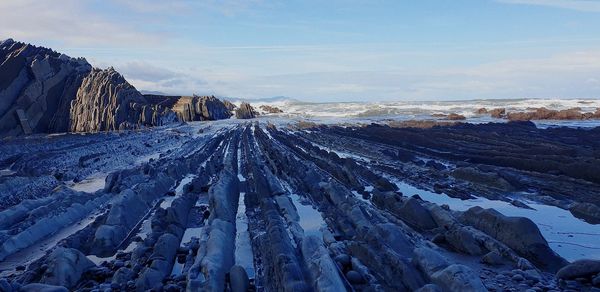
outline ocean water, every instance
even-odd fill
[[[434,114],[447,114],[454,113],[463,115],[467,118],[467,122],[476,123],[499,122],[506,122],[506,120],[492,118],[487,114],[480,115],[475,113],[477,109],[484,108],[489,109],[504,108],[509,112],[526,111],[542,107],[554,110],[560,110],[572,108],[580,108],[582,112],[595,112],[600,106],[600,99],[526,99],[439,101],[405,101],[383,102],[327,102],[321,103],[305,102],[289,99],[282,99],[273,101],[250,101],[253,106],[264,115],[259,106],[266,105],[275,106],[283,110],[283,114],[268,114],[276,116],[307,119],[323,123],[354,122],[373,122],[385,120],[443,120],[443,118],[433,117]],[[600,126],[600,120],[568,121],[533,121],[540,127],[559,126],[580,127],[593,127]]]

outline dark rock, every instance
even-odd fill
[[[335,261],[339,263],[342,267],[349,267],[351,264],[351,258],[349,255],[345,254],[342,254],[335,257]]]
[[[4,278],[0,278],[0,291],[5,292],[9,292],[13,291],[13,289],[10,283],[5,279]]]
[[[256,118],[258,114],[250,104],[248,103],[243,102],[240,106],[235,112],[236,118],[241,119],[249,119]]]
[[[558,271],[556,275],[559,279],[563,279],[567,280],[582,277],[590,277],[600,273],[600,260],[579,260],[567,265]]]
[[[471,227],[458,226],[449,230],[445,233],[445,239],[452,247],[458,251],[466,254],[475,255],[482,255],[486,251],[481,245],[477,239]]]
[[[569,207],[569,211],[576,217],[580,218],[592,224],[600,224],[600,207],[595,204],[589,203],[575,202]]]
[[[249,279],[246,272],[244,268],[238,265],[234,265],[229,272],[230,286],[232,292],[245,292],[249,290],[250,284]]]
[[[480,207],[473,207],[462,214],[462,220],[466,223],[484,232],[507,245],[522,256],[530,260],[539,267],[550,272],[554,272],[566,265],[567,261],[558,255],[549,247],[547,242],[541,234],[536,224],[527,218],[521,217],[511,217],[505,216],[493,209],[484,209]]]
[[[356,285],[361,285],[366,284],[366,282],[363,276],[358,272],[354,270],[351,270],[346,273],[346,278],[351,284]]]
[[[523,276],[519,274],[514,274],[516,275],[513,275],[511,279],[514,281],[520,282],[525,280]]]
[[[76,285],[82,274],[88,269],[96,265],[91,261],[82,253],[78,250],[74,249],[59,247],[54,250],[48,257],[47,261],[49,266],[43,275],[40,281],[41,283],[69,287]]]
[[[32,283],[22,286],[19,290],[19,291],[26,292],[67,292],[70,291],[66,288],[62,286],[58,286],[42,284],[38,283]]]
[[[126,81],[124,77],[112,68],[104,70],[95,69],[87,76],[83,80],[70,110],[70,130],[74,132],[93,132],[136,128],[140,126],[148,126],[161,125],[165,122],[175,120],[174,116],[169,109],[150,104],[135,88]]]
[[[415,291],[416,292],[442,292],[441,288],[438,285],[434,284],[428,284],[424,286]]]
[[[432,281],[443,289],[449,291],[488,291],[483,284],[476,273],[466,266],[458,264],[452,264],[444,269],[435,273],[431,277]]]
[[[69,112],[76,93],[83,79],[92,68],[90,64],[84,59],[77,59],[62,55],[49,49],[12,41],[3,41],[0,45],[0,136],[52,132],[66,132],[69,128]]]
[[[501,255],[496,251],[491,251],[482,257],[481,262],[485,263],[486,264],[494,266],[495,265],[501,265],[504,261]]]
[[[267,113],[274,114],[279,113],[283,113],[283,111],[277,107],[266,105],[261,105],[259,108],[263,111]]]

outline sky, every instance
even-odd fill
[[[600,0],[337,0],[272,0],[32,0],[2,1],[0,5],[0,39],[8,38],[52,48],[73,57],[84,57],[95,67],[115,67],[139,90],[178,94],[212,94],[225,97],[256,98],[283,96],[309,101],[451,100],[505,98],[600,98]]]

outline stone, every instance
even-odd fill
[[[70,288],[76,285],[83,273],[88,269],[96,265],[91,261],[82,253],[79,250],[70,248],[58,247],[49,255],[46,261],[48,263],[48,267],[42,276],[40,283],[65,287]]]
[[[264,112],[272,114],[283,113],[283,112],[280,108],[273,106],[266,105],[262,105],[258,107]]]
[[[11,136],[23,134],[27,132],[35,133],[64,132],[68,131],[70,106],[83,79],[92,68],[90,64],[83,59],[64,57],[50,49],[13,41],[5,41],[0,46],[0,136]]]
[[[171,97],[176,100],[172,107],[173,112],[175,112],[179,120],[187,122],[192,121],[215,120],[226,119],[230,117],[233,109],[224,102],[213,96],[199,96],[195,95],[193,96],[185,96]]]
[[[351,284],[356,285],[361,285],[366,284],[366,280],[364,278],[360,273],[354,270],[351,270],[346,273],[346,278]]]
[[[70,291],[66,288],[61,286],[49,285],[37,283],[33,283],[22,286],[19,290],[19,291],[26,292],[67,292]]]
[[[434,250],[426,247],[421,247],[413,250],[414,256],[413,260],[418,267],[427,275],[430,276],[434,273],[443,269],[449,265],[448,261],[441,254]]]
[[[493,209],[484,209],[478,206],[471,208],[464,212],[461,218],[464,223],[472,226],[480,230],[503,243],[514,250],[520,255],[531,261],[540,268],[554,273],[567,264],[567,261],[558,255],[551,249],[539,230],[536,224],[529,219],[524,217],[512,217],[506,216]]]
[[[249,119],[256,118],[258,114],[255,110],[249,103],[243,102],[235,112],[236,118],[241,119]]]
[[[335,261],[341,265],[343,267],[347,267],[351,266],[351,258],[349,255],[345,254],[342,254],[335,257]]]
[[[589,260],[585,259],[583,260],[578,260],[574,262],[567,265],[558,271],[556,275],[558,279],[563,279],[567,280],[582,277],[590,277],[599,273],[600,273],[600,260]]]
[[[0,278],[0,291],[5,292],[9,292],[13,291],[13,289],[10,283],[5,279],[4,278]]]
[[[600,286],[600,274],[596,275],[592,280],[592,284],[595,286]]]
[[[135,277],[135,273],[132,269],[125,267],[123,267],[117,270],[112,278],[112,283],[120,283],[118,284],[126,283],[130,280],[131,280]]]
[[[416,290],[415,292],[442,292],[441,288],[438,285],[434,284],[428,284]]]
[[[471,227],[460,226],[456,226],[445,233],[445,239],[452,247],[458,251],[466,254],[475,255],[479,255],[484,254],[485,250],[476,238],[474,232]]]
[[[496,251],[490,251],[490,252],[486,254],[482,257],[481,262],[486,264],[494,266],[495,265],[501,265],[504,261],[501,255]]]
[[[431,277],[432,281],[444,290],[453,291],[488,291],[483,284],[476,273],[466,266],[458,264],[452,264],[444,269],[435,273]]]
[[[523,276],[519,274],[514,274],[516,275],[513,275],[511,279],[514,281],[520,282],[525,280]]]
[[[161,125],[169,120],[174,120],[174,115],[170,117],[171,110],[157,105],[151,105],[139,91],[126,81],[124,77],[111,67],[105,70],[95,69],[84,78],[70,109],[70,132],[94,132],[137,128],[141,126],[150,126]]]
[[[232,292],[245,292],[249,290],[250,284],[248,276],[244,268],[238,265],[234,265],[229,271],[230,287]]]

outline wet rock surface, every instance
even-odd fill
[[[118,133],[13,139],[0,146],[0,162],[15,173],[0,178],[0,188],[45,189],[22,197],[14,193],[1,193],[6,199],[0,211],[0,288],[10,291],[260,291],[545,291],[565,289],[592,291],[600,286],[598,259],[593,257],[569,262],[533,219],[502,214],[505,210],[477,206],[484,198],[530,212],[547,203],[594,223],[598,184],[595,174],[581,169],[595,169],[598,130],[554,129],[540,130],[528,123],[438,126],[429,128],[393,127],[379,125],[343,127],[308,125],[302,128],[256,121],[227,120],[207,123],[193,123]],[[457,210],[430,196],[464,199],[475,206]],[[40,178],[52,176],[51,184],[41,183]]]

